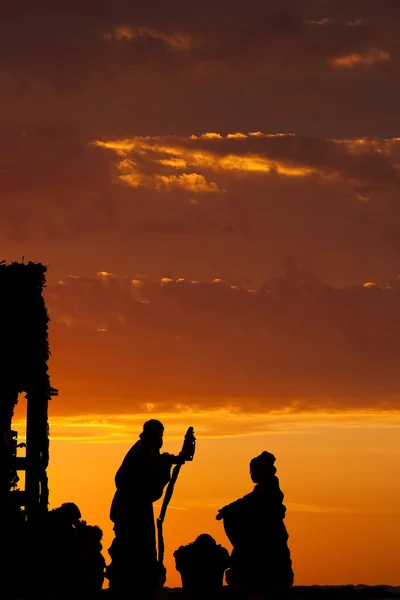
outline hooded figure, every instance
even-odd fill
[[[115,477],[116,490],[111,506],[110,517],[114,524],[115,537],[109,551],[112,561],[106,573],[112,588],[147,590],[155,589],[164,583],[166,573],[161,573],[157,559],[155,526],[153,508],[153,503],[161,498],[165,486],[170,479],[171,467],[176,457],[167,453],[159,453],[163,443],[164,427],[160,421],[153,419],[145,423],[138,440],[127,453]]]

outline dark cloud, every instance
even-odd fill
[[[27,0],[4,5],[1,29],[3,72],[27,75],[31,79],[46,80],[59,90],[65,86],[86,85],[92,81],[112,81],[117,71],[127,69],[133,71],[143,66],[158,71],[183,68],[201,76],[208,73],[220,72],[221,62],[231,66],[237,72],[238,68],[273,71],[325,68],[327,59],[352,53],[368,51],[371,47],[398,53],[393,25],[399,17],[397,9],[389,2],[381,2],[379,8],[350,1],[338,7],[326,0],[317,4],[313,1],[297,2],[270,2],[250,1],[246,6],[244,19],[242,2],[230,2],[228,11],[226,3],[204,2],[197,10],[182,0],[167,4],[156,1],[134,5],[126,0],[118,0],[100,5],[92,0],[81,2],[48,2],[41,0]]]
[[[64,388],[65,400],[59,410],[76,411],[81,398],[86,397],[86,411],[127,412],[137,410],[146,402],[156,402],[167,408],[179,403],[202,407],[233,405],[242,410],[267,410],[286,407],[302,409],[399,408],[398,370],[400,331],[397,314],[400,291],[399,279],[395,279],[384,288],[368,282],[363,286],[335,288],[296,267],[290,259],[284,259],[284,277],[272,279],[256,290],[222,281],[194,282],[166,278],[158,283],[127,278],[120,280],[104,272],[95,277],[71,278],[48,288],[46,294],[52,320],[51,331],[53,384]]]
[[[59,239],[78,234],[84,234],[110,227],[115,218],[115,206],[111,195],[112,175],[112,167],[99,150],[87,144],[78,132],[65,122],[52,122],[29,127],[9,127],[4,129],[0,149],[0,184],[4,201],[4,207],[0,227],[3,237],[25,240],[34,239]]]
[[[201,130],[233,131],[238,130],[291,131],[307,136],[398,135],[400,127],[398,108],[400,97],[397,36],[400,12],[393,1],[372,2],[316,0],[267,2],[252,0],[243,7],[243,2],[204,2],[197,8],[182,0],[171,3],[152,1],[138,5],[126,0],[99,3],[94,0],[48,2],[44,0],[3,1],[1,7],[0,32],[0,121],[20,123],[30,118],[54,119],[69,118],[79,130],[90,130],[90,136],[99,138],[132,135],[187,134]]]

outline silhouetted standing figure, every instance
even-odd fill
[[[164,427],[160,421],[150,420],[144,424],[140,438],[127,453],[115,477],[116,489],[109,516],[114,523],[115,537],[109,551],[112,561],[107,570],[107,576],[110,581],[110,588],[124,592],[136,591],[143,592],[158,588],[164,583],[165,573],[161,573],[157,559],[155,527],[153,509],[153,503],[161,498],[165,485],[169,482],[172,463],[176,462],[176,457],[167,453],[159,453],[163,443]]]
[[[252,492],[219,510],[217,520],[223,519],[225,531],[233,547],[230,569],[226,572],[227,585],[256,588],[276,587],[287,587],[293,585],[294,577],[288,544],[288,535],[284,522],[286,508],[283,503],[284,496],[279,485],[279,480],[276,476],[275,457],[266,451],[250,461],[250,473],[252,481],[256,484]]]

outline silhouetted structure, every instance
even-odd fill
[[[46,266],[32,262],[7,264],[3,262],[0,266],[0,342],[1,350],[0,373],[0,536],[6,552],[6,560],[1,563],[2,590],[8,598],[33,596],[58,598],[73,587],[75,597],[83,592],[87,598],[99,592],[104,578],[104,559],[101,555],[101,530],[82,521],[78,507],[72,503],[63,504],[60,508],[48,512],[48,481],[46,472],[49,460],[48,401],[59,392],[50,386],[47,363],[50,353],[48,341],[48,316],[42,293],[45,286]],[[11,426],[19,393],[25,393],[27,399],[26,444],[18,444],[18,432]],[[18,489],[20,471],[25,471],[25,489]],[[17,456],[17,449],[26,445],[26,456]]]
[[[109,551],[112,561],[107,570],[107,576],[110,581],[110,588],[123,591],[138,591],[143,592],[161,587],[165,582],[165,568],[157,561],[156,538],[153,508],[153,502],[161,498],[165,485],[169,482],[172,465],[185,461],[185,457],[181,454],[177,456],[160,452],[163,442],[164,427],[160,421],[152,419],[144,424],[140,438],[127,453],[115,477],[116,489],[109,516],[114,523],[115,537]]]
[[[50,386],[47,362],[50,354],[47,336],[49,319],[42,294],[45,283],[45,273],[47,269],[44,265],[33,263],[15,263],[7,264],[3,262],[0,266],[0,327],[1,331],[0,412],[1,442],[0,504],[2,508],[2,526],[9,530],[10,525],[14,522],[20,506],[25,508],[27,521],[33,523],[47,512],[48,500],[48,488],[46,471],[49,456],[48,419],[48,400],[58,392]],[[17,458],[15,450],[16,432],[10,428],[19,393],[26,393],[27,403],[27,427],[26,458]],[[17,470],[26,472],[24,491],[12,496],[12,488],[16,481],[15,476]]]
[[[176,568],[181,576],[183,590],[194,596],[210,597],[220,591],[223,585],[224,574],[229,565],[230,557],[228,550],[220,545],[218,545],[212,536],[208,534],[200,534],[194,542],[184,546],[180,546],[174,553]]]
[[[57,392],[50,384],[47,362],[50,354],[47,335],[49,319],[42,294],[45,283],[45,273],[47,269],[44,265],[30,262],[7,264],[3,261],[0,265],[0,354],[0,517],[0,536],[6,543],[8,560],[13,562],[11,569],[16,569],[20,575],[23,570],[26,582],[32,574],[30,566],[33,557],[38,558],[35,546],[41,524],[47,513],[48,505],[48,485],[46,472],[49,456],[48,402]],[[11,427],[14,411],[20,393],[25,393],[27,399],[26,456],[17,456],[17,448],[24,444],[18,444],[18,432]],[[18,489],[19,471],[25,471],[25,489]],[[13,582],[22,581],[21,577],[16,577]]]
[[[226,571],[226,578],[228,585],[241,587],[262,588],[273,586],[286,587],[293,585],[294,578],[288,543],[288,536],[284,521],[286,508],[283,504],[284,496],[280,489],[279,481],[276,476],[275,457],[268,452],[264,452],[250,462],[250,474],[255,486],[253,491],[242,498],[220,509],[217,520],[223,519],[225,531],[233,547],[230,569]]]

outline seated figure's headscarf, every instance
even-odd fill
[[[274,465],[276,459],[274,455],[266,451],[265,451],[250,461],[250,469],[251,477],[254,483],[259,483],[267,477],[270,477],[276,473],[276,468]]]

